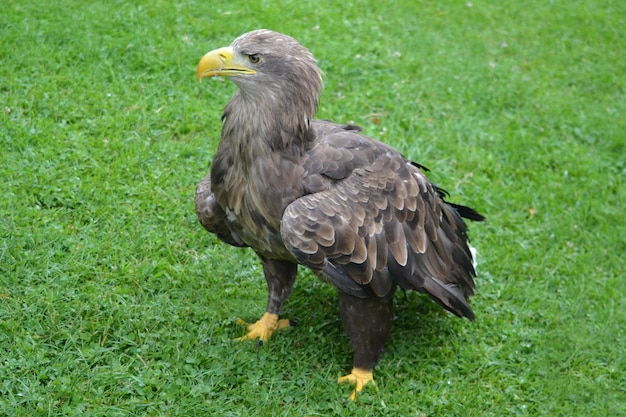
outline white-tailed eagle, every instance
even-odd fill
[[[227,244],[251,248],[261,259],[268,290],[267,312],[255,323],[248,326],[249,333],[242,338],[266,341],[277,329],[290,325],[288,320],[278,320],[281,307],[292,291],[298,265],[303,265],[338,289],[340,315],[354,352],[352,372],[338,380],[356,385],[352,397],[373,379],[372,372],[389,336],[392,317],[392,297],[397,287],[426,293],[437,303],[458,316],[475,319],[466,299],[473,294],[475,271],[463,217],[482,221],[482,216],[472,209],[444,201],[445,193],[427,179],[422,166],[409,160],[388,145],[361,134],[359,127],[314,119],[322,86],[322,74],[312,54],[291,37],[268,30],[257,30],[240,36],[230,46],[207,53],[198,64],[197,77],[227,76],[239,87],[224,110],[222,134],[210,171],[197,187],[195,199],[196,211],[201,224]]]

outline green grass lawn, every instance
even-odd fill
[[[497,2],[427,1],[267,2],[95,2],[31,0],[5,3],[0,23],[0,415],[177,416],[335,415],[442,416],[626,416],[626,184],[626,4],[617,0]],[[284,313],[300,325],[278,334],[264,347],[232,341],[245,332],[236,319],[254,320],[264,312],[266,292],[262,271],[252,252],[228,247],[203,231],[194,216],[194,185],[206,174],[218,142],[221,112],[234,90],[234,84],[215,79],[197,83],[194,66],[206,51],[227,45],[241,33],[261,27],[289,33],[313,51],[327,77],[318,117],[360,124],[366,133],[394,146],[431,169],[430,178],[451,193],[452,200],[475,207],[489,217],[487,223],[470,225],[470,234],[480,256],[477,294],[472,300],[477,322],[455,319],[419,293],[398,294],[392,337],[376,375],[379,390],[368,389],[353,403],[348,401],[349,387],[336,385],[336,378],[351,368],[351,353],[339,321],[335,292],[303,269]]]

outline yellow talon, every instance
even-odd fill
[[[277,314],[269,313],[266,312],[256,323],[249,324],[240,319],[238,320],[238,324],[247,324],[248,334],[235,340],[241,341],[253,339],[258,339],[265,343],[267,342],[273,333],[278,330],[291,326],[290,321],[286,319],[279,320]]]
[[[346,382],[356,386],[354,390],[351,394],[349,398],[354,401],[356,398],[357,393],[362,391],[365,385],[371,382],[375,386],[376,384],[373,378],[373,372],[357,368],[353,368],[350,374],[344,376],[339,378],[337,383],[342,383]]]

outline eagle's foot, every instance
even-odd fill
[[[369,383],[376,385],[373,376],[373,372],[357,368],[353,368],[350,374],[343,376],[338,379],[338,383],[342,383],[347,382],[356,387],[350,396],[350,400],[355,400],[357,393],[362,391],[364,386]]]
[[[249,324],[240,319],[238,320],[238,324],[247,324],[248,334],[235,340],[241,341],[254,339],[258,339],[263,343],[267,342],[273,333],[278,330],[291,326],[291,322],[287,319],[278,320],[278,314],[268,313],[267,312],[255,323]]]

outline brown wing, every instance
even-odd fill
[[[447,204],[436,189],[426,178],[419,168],[387,146],[352,132],[347,132],[328,140],[321,140],[304,164],[311,174],[309,182],[321,190],[297,199],[285,210],[281,223],[281,234],[286,245],[299,262],[317,271],[341,290],[354,296],[389,298],[396,286],[425,292],[445,308],[460,316],[474,318],[466,300],[474,289],[472,258],[467,242],[466,227],[455,208]],[[338,143],[343,135],[345,143]]]
[[[240,247],[246,245],[238,235],[233,231],[227,218],[222,208],[218,205],[211,188],[211,179],[210,174],[207,174],[198,185],[195,192],[195,209],[199,221],[206,230],[216,235],[221,240],[231,245]]]

